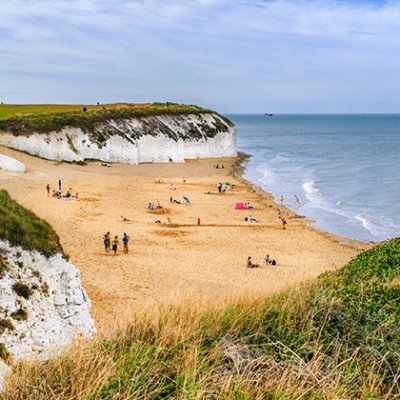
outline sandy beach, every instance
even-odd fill
[[[109,167],[102,166],[100,162],[91,162],[85,166],[48,161],[5,148],[0,148],[1,153],[23,162],[27,166],[24,174],[0,170],[0,186],[23,205],[50,223],[60,236],[62,245],[73,263],[80,269],[82,282],[92,302],[92,314],[100,331],[105,330],[136,312],[147,310],[156,310],[159,305],[182,304],[187,301],[213,306],[238,297],[266,296],[315,277],[325,271],[339,268],[363,249],[369,248],[368,244],[341,238],[313,228],[305,219],[274,203],[272,196],[241,179],[236,158],[191,160],[181,164],[143,164],[139,165],[113,164]],[[105,252],[102,239],[107,230],[121,239],[125,231],[130,237],[129,254],[123,254],[121,240],[117,255]],[[47,196],[46,185],[56,190],[58,179],[62,179],[64,193],[70,188],[79,194],[79,200],[61,200]],[[218,195],[217,186],[220,181],[236,184],[234,189]],[[241,201],[254,205],[254,210],[234,210],[234,204]],[[191,206],[170,203],[170,196],[181,201],[184,195],[190,198]],[[245,268],[248,255],[262,267],[255,269]],[[267,253],[279,262],[276,266],[266,265],[263,261]],[[146,209],[148,202],[161,203],[162,209],[150,211]],[[279,207],[288,223],[285,230],[278,218]],[[244,221],[244,216],[251,216],[259,222],[251,223]],[[217,163],[224,163],[224,169],[215,169]],[[130,220],[122,222],[121,215]],[[165,223],[168,217],[172,224]],[[196,224],[199,217],[202,224]]]

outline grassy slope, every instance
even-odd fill
[[[39,218],[34,214],[21,206],[9,196],[6,191],[0,189],[0,239],[8,240],[13,245],[17,245],[27,250],[37,250],[46,256],[50,256],[58,252],[63,253],[59,238],[50,225],[45,221]]]
[[[338,272],[323,275],[312,285],[255,303],[243,302],[208,313],[188,308],[164,310],[157,321],[149,321],[144,317],[135,319],[135,323],[108,339],[98,339],[92,343],[76,347],[59,359],[17,369],[4,394],[4,399],[137,399],[193,398],[216,399],[384,399],[397,399],[400,395],[398,383],[400,362],[399,354],[400,284],[400,238],[384,243],[360,255]]]
[[[202,112],[209,111],[194,105],[187,105],[171,103],[133,104],[117,103],[106,105],[97,105],[85,106],[87,111],[83,112],[83,105],[10,105],[4,104],[0,105],[0,130],[13,132],[15,134],[27,134],[33,131],[44,133],[61,130],[64,126],[79,127],[89,130],[93,130],[95,125],[110,119],[119,120],[165,114],[198,114]]]

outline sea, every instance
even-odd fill
[[[252,156],[245,169],[244,177],[274,195],[277,202],[282,195],[285,205],[299,214],[315,221],[315,226],[342,236],[367,242],[377,242],[390,238],[400,236],[400,115],[388,114],[358,114],[294,115],[276,114],[272,116],[256,114],[232,114],[226,116],[236,124],[238,135],[238,150]]]

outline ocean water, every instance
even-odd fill
[[[277,201],[282,194],[285,204],[298,213],[316,221],[315,225],[320,228],[349,238],[377,242],[388,238],[400,236],[400,115],[385,114],[329,115],[275,115],[271,117],[260,115],[242,115],[228,115],[238,128],[238,150],[253,155],[245,170],[245,178],[255,183],[274,195]],[[300,204],[295,203],[295,194],[299,198]]]

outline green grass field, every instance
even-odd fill
[[[192,111],[197,112],[203,109],[199,107],[173,103],[168,104],[164,103],[132,104],[127,103],[117,103],[113,104],[90,105],[78,104],[28,104],[24,105],[20,104],[16,105],[8,104],[0,104],[0,120],[4,120],[28,116],[52,114],[59,113],[63,114],[68,113],[81,113],[84,107],[86,107],[88,113],[99,112],[106,110],[125,110],[148,113],[154,112],[156,113],[161,110],[170,111],[178,111],[185,112]]]
[[[60,131],[65,127],[71,127],[80,128],[85,131],[92,132],[96,132],[96,126],[109,120],[120,121],[132,118],[143,118],[158,115],[197,114],[204,112],[209,111],[198,106],[172,103],[133,104],[123,103],[115,103],[117,104],[99,105],[17,105],[0,104],[0,131],[11,132],[16,135],[27,135],[33,132],[42,133],[56,132]]]

